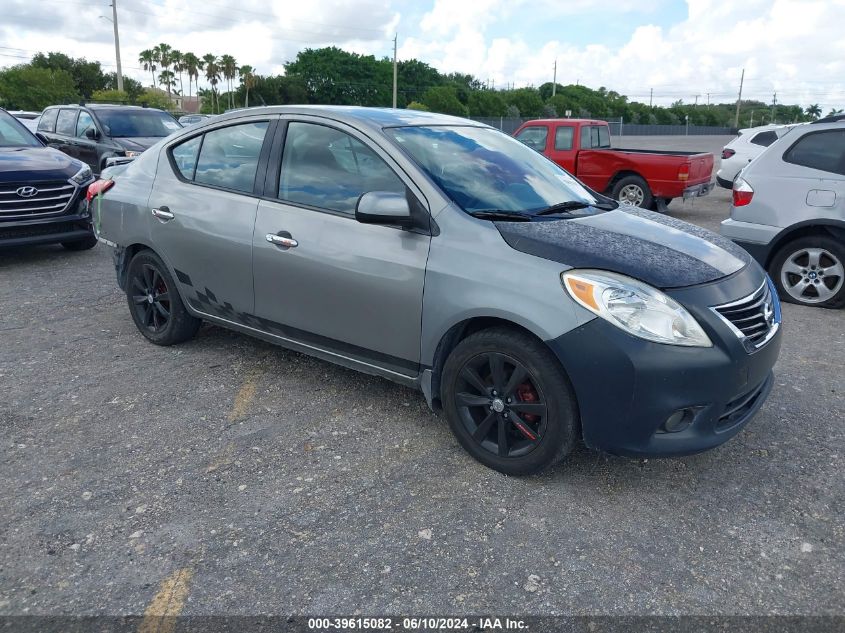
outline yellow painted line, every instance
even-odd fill
[[[257,383],[260,376],[260,372],[254,371],[247,374],[244,382],[236,396],[231,410],[228,416],[228,421],[233,422],[245,416],[255,396],[257,388]]]
[[[189,591],[189,585],[194,572],[189,568],[184,568],[176,571],[162,582],[158,591],[145,611],[143,618],[139,626],[138,633],[174,633],[176,626],[176,617],[180,615],[184,607]]]

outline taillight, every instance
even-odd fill
[[[721,156],[722,160],[725,160],[730,158],[734,155],[736,154],[735,150],[725,147],[727,148],[723,148]]]
[[[679,181],[684,181],[688,180],[690,167],[689,163],[687,163],[682,165],[679,169],[677,177]]]
[[[90,203],[92,199],[99,194],[103,194],[115,185],[114,181],[110,179],[106,180],[100,179],[89,185],[86,195],[86,200]]]
[[[748,182],[738,176],[733,185],[732,194],[734,207],[738,207],[748,205],[751,201],[755,192]]]

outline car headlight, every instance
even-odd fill
[[[141,152],[136,151],[126,150],[124,153],[126,157],[128,157],[132,158],[137,157],[141,155]]]
[[[91,180],[93,176],[91,169],[85,164],[70,180],[78,184],[84,184]]]
[[[627,276],[605,271],[581,269],[561,273],[562,284],[571,297],[583,307],[630,334],[650,341],[667,344],[698,347],[712,347],[712,342],[692,315],[682,306],[670,297],[650,286]]]

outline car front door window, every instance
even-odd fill
[[[404,193],[405,185],[374,151],[350,135],[334,128],[317,124],[292,121],[288,126],[283,153],[278,195],[281,200],[345,214],[353,215],[358,198],[364,193],[371,191],[386,191]]]

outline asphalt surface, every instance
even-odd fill
[[[760,414],[739,436],[716,450],[694,457],[642,461],[607,456],[581,448],[558,468],[534,478],[508,478],[477,464],[460,449],[442,418],[431,414],[419,393],[206,324],[194,341],[170,349],[149,345],[135,329],[114,279],[109,250],[101,246],[81,254],[50,246],[0,253],[0,614],[142,614],[165,596],[173,614],[232,614],[843,614],[845,610],[843,353],[845,313],[785,305],[783,346],[774,391]],[[728,213],[727,192],[719,190],[709,198],[670,206],[671,215],[714,229]],[[700,140],[715,152],[726,139]],[[668,147],[665,139],[647,139],[652,147]]]

